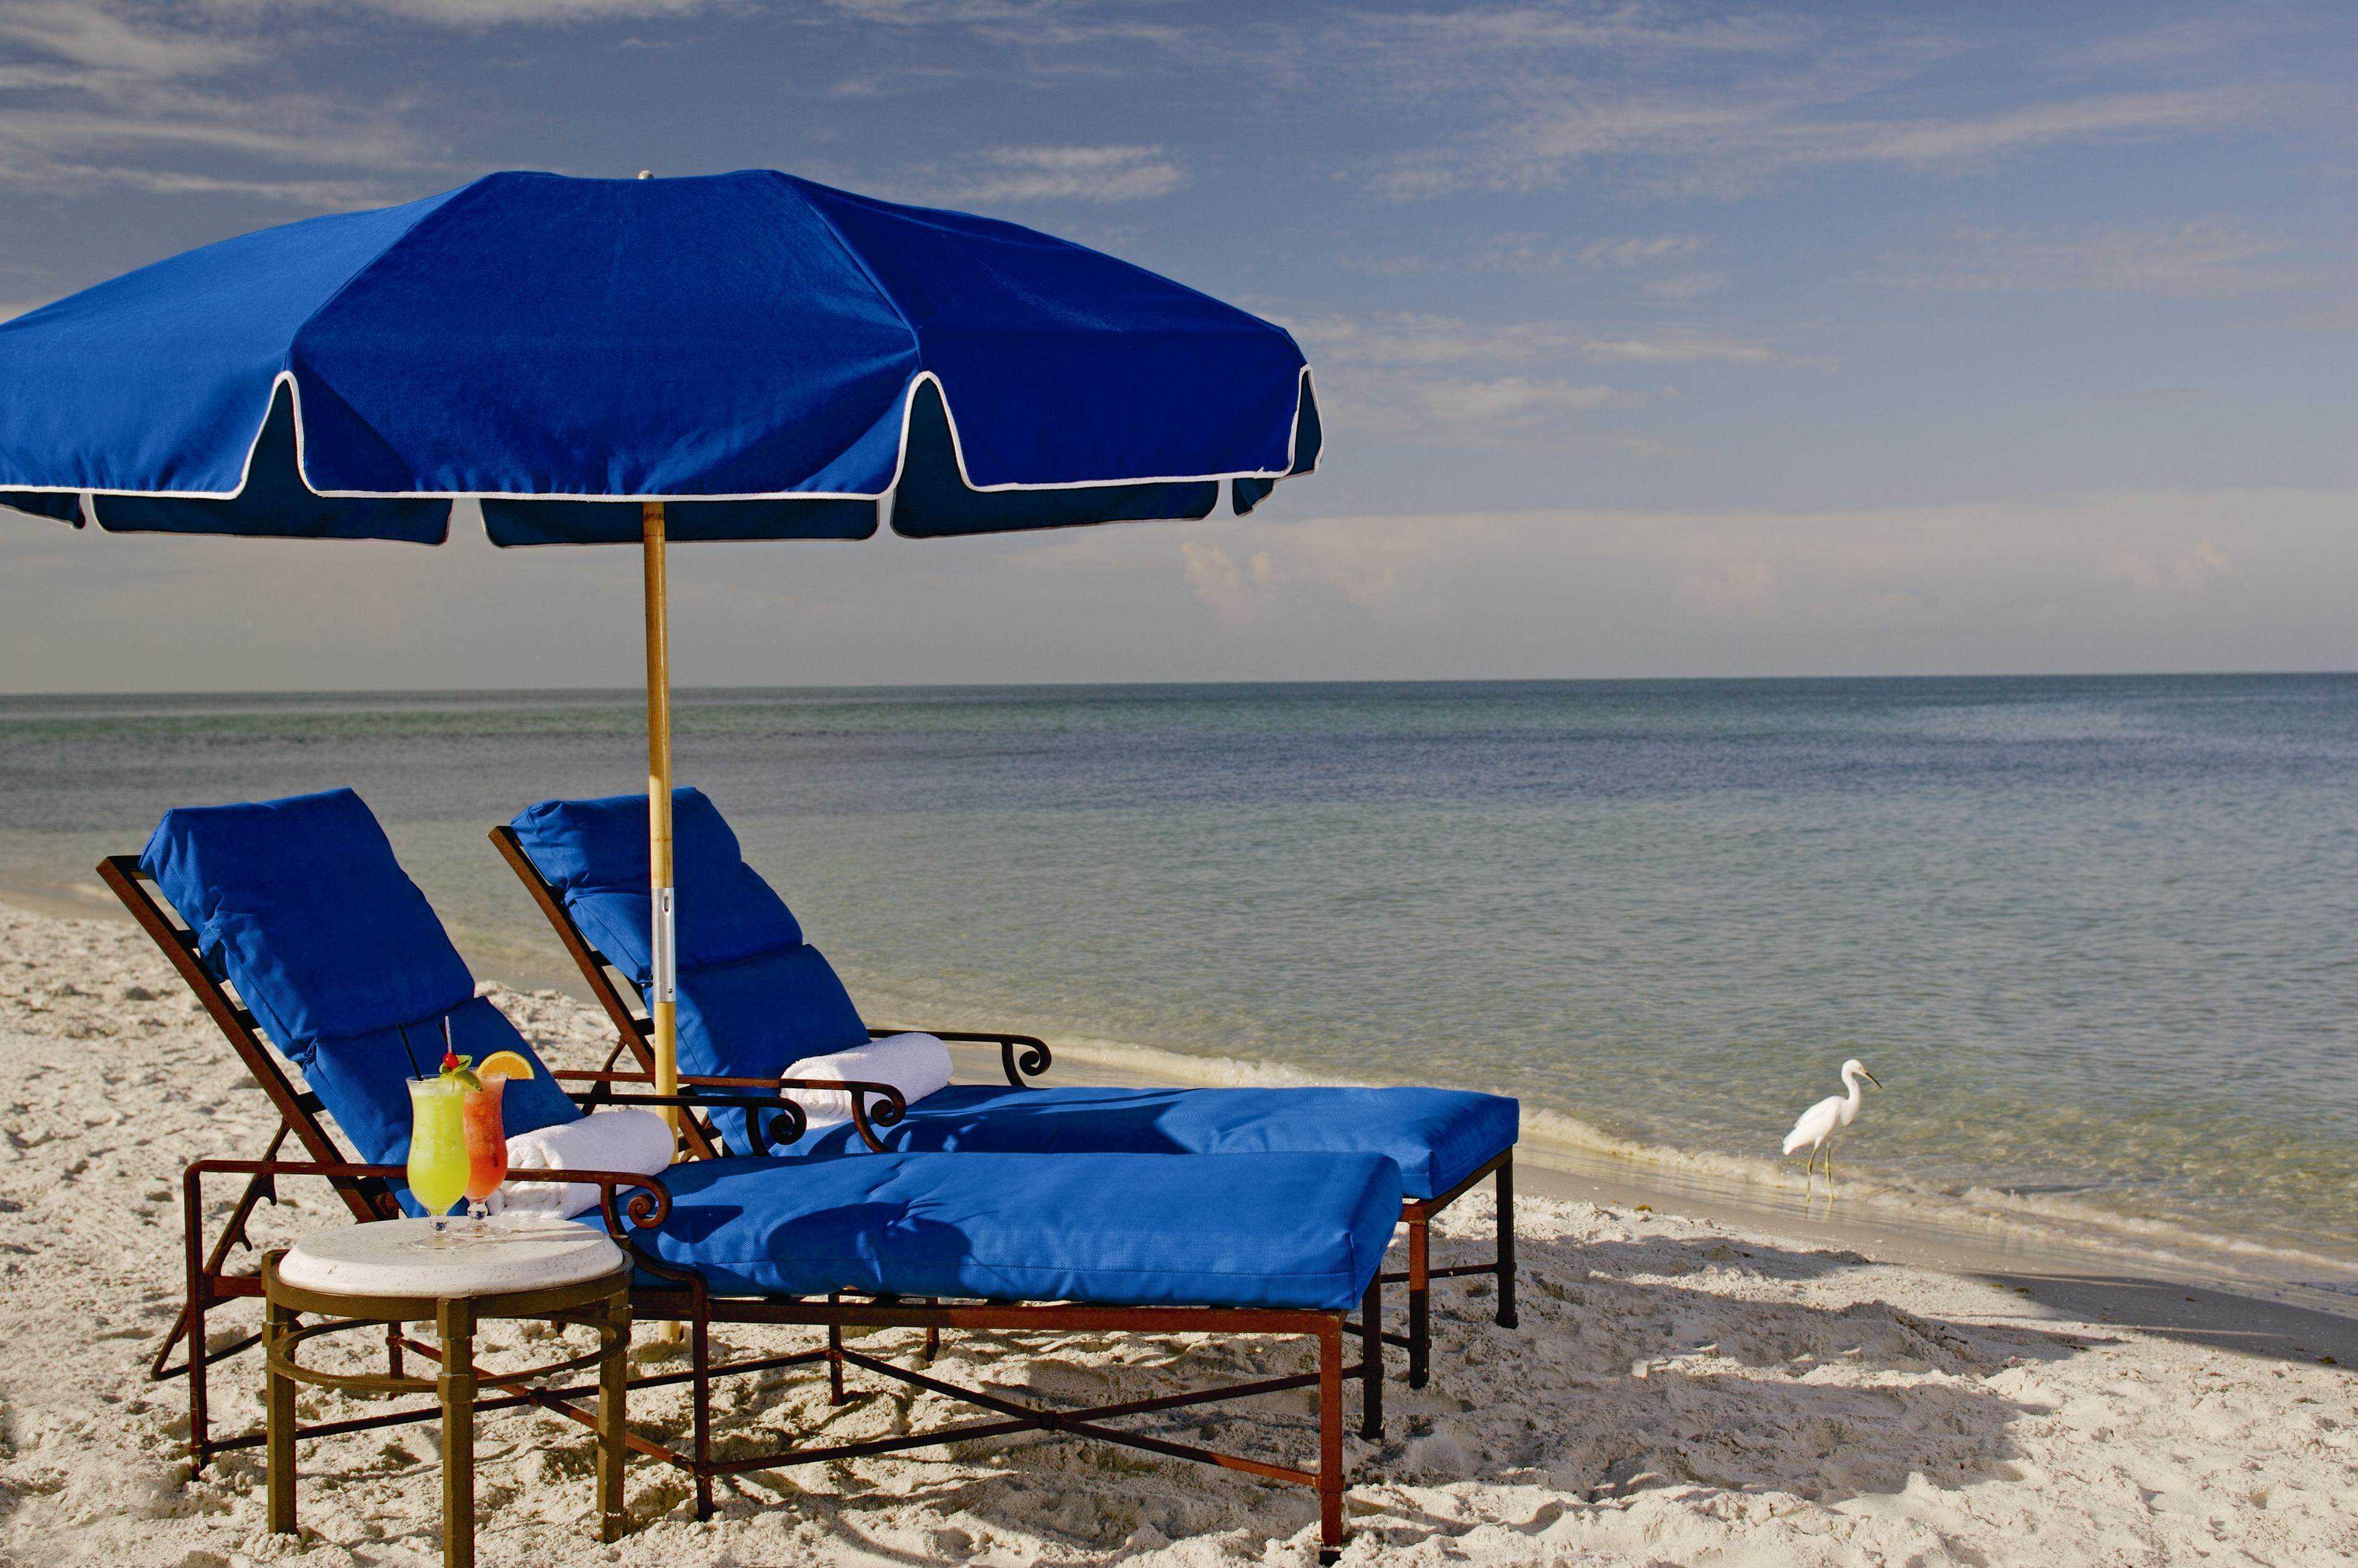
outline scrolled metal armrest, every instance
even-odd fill
[[[672,1106],[695,1110],[730,1108],[745,1109],[753,1134],[764,1142],[783,1148],[798,1141],[807,1130],[807,1118],[801,1105],[782,1095],[718,1094],[704,1092],[705,1086],[724,1081],[681,1079],[683,1093],[668,1096],[654,1094],[609,1096],[606,1103],[654,1107]]]
[[[665,1106],[692,1109],[741,1108],[748,1111],[774,1113],[765,1125],[749,1115],[755,1135],[767,1143],[784,1148],[796,1141],[807,1131],[807,1118],[801,1105],[774,1091],[775,1079],[684,1075],[677,1079],[682,1092],[673,1095],[613,1093],[614,1085],[653,1085],[653,1075],[643,1072],[590,1071],[571,1070],[553,1073],[554,1077],[592,1083],[590,1092],[573,1097],[584,1108],[596,1105]],[[718,1094],[706,1091],[715,1088],[772,1089],[768,1094]]]
[[[618,1188],[640,1188],[623,1206],[637,1229],[652,1229],[661,1225],[672,1211],[670,1190],[659,1176],[594,1169],[549,1170],[511,1167],[508,1179],[593,1184],[600,1188],[600,1202],[613,1233],[622,1235],[613,1195]],[[337,1162],[254,1160],[208,1158],[190,1162],[182,1176],[193,1203],[202,1175],[209,1173],[322,1177],[328,1179],[378,1179],[406,1184],[407,1166]]]
[[[1053,1065],[1053,1055],[1045,1042],[1035,1036],[990,1031],[927,1030],[918,1031],[870,1027],[871,1039],[881,1039],[905,1033],[925,1033],[946,1042],[971,1044],[994,1044],[1000,1046],[1002,1069],[1011,1087],[1034,1087],[1024,1079],[1044,1076]]]
[[[1000,1041],[1003,1069],[1011,1086],[1020,1087],[1032,1087],[1024,1082],[1024,1078],[1043,1076],[1053,1065],[1052,1054],[1044,1042],[1035,1037],[1024,1036],[1006,1036]],[[1018,1047],[1023,1048],[1019,1057]]]
[[[667,1185],[660,1177],[633,1173],[582,1169],[548,1170],[511,1166],[507,1179],[511,1181],[532,1181],[596,1184],[600,1189],[600,1203],[611,1233],[620,1238],[622,1229],[616,1206],[617,1189],[638,1189],[620,1206],[638,1230],[657,1229],[669,1217],[674,1204]]]

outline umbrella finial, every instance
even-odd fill
[[[652,170],[643,169],[637,172],[636,178],[643,180],[652,178]]]

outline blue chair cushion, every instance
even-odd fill
[[[806,946],[795,918],[768,883],[744,861],[733,830],[700,790],[674,791],[675,883],[678,891],[677,1047],[680,1071],[690,1076],[776,1076],[795,1061],[865,1044],[868,1031],[839,979],[817,949]],[[588,800],[546,800],[533,806],[511,820],[520,844],[545,879],[557,890],[582,935],[647,995],[652,977],[647,796],[635,795]],[[755,1149],[743,1112],[727,1111],[715,1118],[722,1132],[739,1149]]]
[[[644,794],[595,799],[543,801],[516,815],[510,826],[542,876],[558,890],[582,935],[641,989],[652,981],[649,825]],[[681,972],[800,946],[804,936],[791,912],[767,882],[743,861],[737,838],[715,806],[698,789],[680,788],[673,795],[674,884],[678,891],[676,957]]]
[[[411,1118],[406,1082],[416,1071],[436,1071],[447,1017],[457,1051],[479,1060],[496,1050],[516,1050],[536,1066],[534,1079],[512,1081],[503,1094],[503,1121],[511,1134],[576,1119],[580,1114],[503,1014],[474,993],[474,979],[422,893],[400,868],[380,825],[356,793],[340,790],[262,803],[173,809],[166,813],[142,857],[142,867],[195,932],[206,968],[233,987],[274,1045],[295,1064],[363,1162],[400,1163],[406,1159]]]
[[[804,1057],[831,1054],[867,1043],[868,1033],[838,977],[817,948],[800,946],[681,973],[678,984],[676,1025],[679,1070],[689,1075],[775,1077]],[[715,1121],[735,1149],[752,1150],[761,1142],[747,1136],[745,1111],[718,1112]]]
[[[259,803],[168,810],[142,855],[141,865],[193,928],[209,968],[227,976],[282,1047],[384,1029],[445,1014],[473,996],[474,980],[421,892],[402,871],[380,826],[356,793],[341,790]]]
[[[731,1159],[678,1164],[665,1174],[676,1206],[658,1232],[633,1232],[633,1240],[664,1262],[696,1268],[718,1294],[818,1296],[835,1289],[913,1295],[1092,1303],[1345,1309],[1356,1306],[1380,1262],[1400,1214],[1398,1170],[1377,1155],[1255,1154],[1183,1161],[1119,1154],[1073,1156],[893,1153],[836,1160]]]
[[[1397,1165],[1406,1197],[1439,1197],[1517,1141],[1520,1102],[1501,1096],[1422,1087],[1153,1088],[952,1085],[913,1105],[904,1121],[879,1135],[893,1150],[1009,1153],[1236,1154],[1271,1152],[1384,1156]],[[785,1153],[831,1155],[860,1147],[855,1130],[846,1122],[813,1130]]]

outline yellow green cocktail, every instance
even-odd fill
[[[407,1182],[412,1194],[434,1219],[435,1244],[448,1245],[446,1213],[465,1193],[469,1182],[470,1160],[462,1108],[466,1085],[453,1075],[408,1081],[413,1110],[413,1123],[407,1165]]]

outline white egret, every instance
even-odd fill
[[[1832,1197],[1831,1147],[1834,1133],[1854,1124],[1864,1102],[1859,1078],[1883,1087],[1855,1057],[1844,1062],[1840,1075],[1847,1094],[1830,1097],[1813,1105],[1801,1116],[1782,1143],[1782,1153],[1787,1156],[1807,1145],[1812,1152],[1805,1165],[1805,1192],[1820,1152],[1823,1151],[1830,1202]]]

